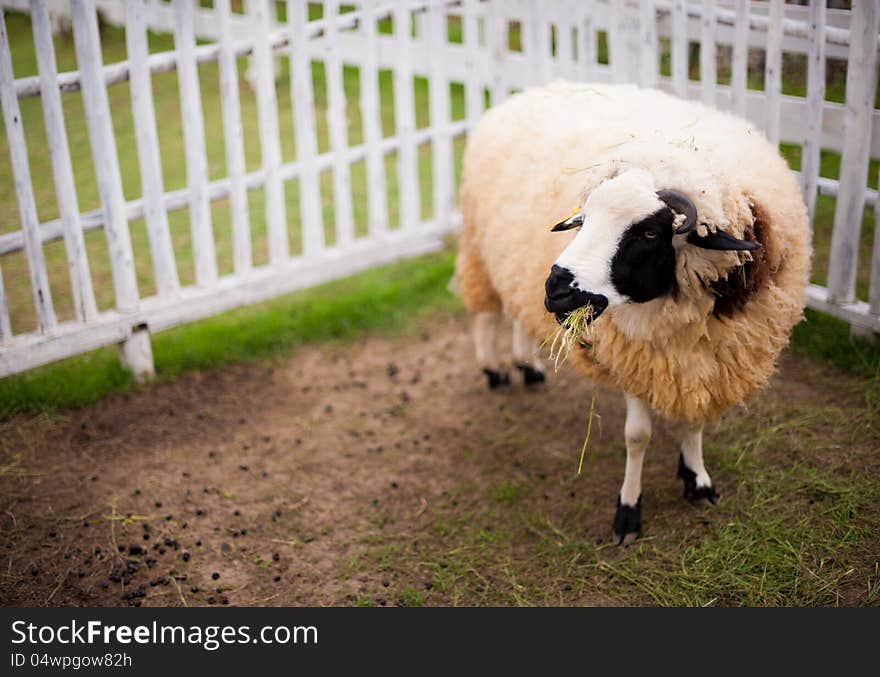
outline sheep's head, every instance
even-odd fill
[[[605,181],[593,190],[573,216],[553,227],[552,231],[580,230],[554,263],[546,282],[545,307],[561,321],[574,310],[590,304],[592,311],[591,319],[597,318],[606,308],[625,303],[643,303],[674,292],[676,281],[676,237],[684,236],[688,244],[707,249],[724,250],[752,250],[761,246],[757,243],[738,239],[720,230],[701,236],[697,233],[698,210],[685,194],[670,190],[656,190],[652,176],[643,170],[632,169]]]

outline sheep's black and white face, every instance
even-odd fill
[[[553,230],[580,229],[553,265],[545,284],[545,306],[561,322],[573,311],[589,304],[592,308],[591,319],[595,319],[609,307],[625,303],[644,303],[672,292],[676,284],[676,249],[672,240],[678,235],[686,235],[688,244],[707,249],[722,250],[751,250],[761,247],[758,243],[738,239],[719,229],[700,237],[695,229],[698,217],[696,208],[686,195],[670,190],[656,191],[651,174],[634,168],[606,181],[593,190],[580,211],[568,220],[557,225]]]
[[[651,176],[641,170],[631,170],[603,183],[592,192],[578,215],[560,228],[579,224],[580,230],[556,261],[546,282],[545,306],[561,320],[572,311],[589,303],[592,307],[594,320],[607,308],[626,302],[642,303],[670,293],[675,283],[675,251],[672,243],[675,214],[656,194]]]

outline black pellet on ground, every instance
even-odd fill
[[[220,578],[220,574],[217,572],[213,572],[211,576],[211,577],[213,580],[217,580]]]
[[[280,559],[280,554],[278,553],[274,553],[272,556],[273,561],[278,562]]]

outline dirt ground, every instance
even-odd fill
[[[284,360],[191,374],[62,415],[14,418],[0,427],[0,553],[3,559],[0,605],[90,605],[94,606],[436,604],[618,604],[612,590],[562,573],[536,546],[543,532],[576,532],[579,540],[605,549],[623,465],[623,405],[619,393],[598,389],[598,421],[584,475],[574,478],[592,392],[591,384],[566,371],[550,376],[548,385],[529,391],[519,383],[503,392],[489,392],[474,363],[464,317],[449,317],[401,336],[368,337],[351,345],[307,346]],[[675,427],[657,422],[644,473],[646,538],[683,525],[697,530],[715,517],[684,502],[676,475],[677,447]],[[721,426],[748,427],[767,402],[797,406],[864,406],[841,375],[824,373],[814,360],[787,354],[772,387]],[[845,448],[862,473],[878,478],[875,438]],[[735,482],[722,470],[713,471],[712,434],[708,432],[707,466],[723,496]],[[485,564],[451,568],[458,552],[483,547]],[[611,563],[629,556],[625,547],[601,550]],[[475,538],[458,543],[455,535],[479,523]],[[505,516],[515,512],[532,520],[512,522]],[[829,432],[847,439],[846,429]]]

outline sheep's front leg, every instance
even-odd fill
[[[525,386],[529,386],[545,382],[544,368],[538,357],[538,346],[536,342],[524,329],[519,321],[513,320],[513,332],[512,349],[514,366],[522,372]]]
[[[626,421],[625,426],[626,460],[625,475],[618,499],[618,505],[613,524],[613,539],[616,544],[628,544],[637,538],[641,529],[641,475],[645,453],[651,437],[652,426],[648,404],[636,397],[626,394]]]
[[[687,433],[682,443],[678,471],[678,477],[684,481],[684,496],[692,502],[705,505],[718,503],[719,496],[714,490],[711,479],[704,466],[702,447],[702,426],[690,429]]]
[[[474,334],[477,362],[487,377],[489,387],[493,389],[510,384],[508,373],[502,370],[497,354],[497,338],[498,328],[501,318],[501,314],[496,312],[479,312],[475,314]]]

